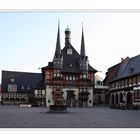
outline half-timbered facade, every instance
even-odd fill
[[[119,108],[120,107],[124,106],[126,108],[132,108],[139,107],[140,105],[140,55],[130,58],[128,57],[124,59],[122,59],[121,63],[119,63],[116,65],[108,69],[108,71],[106,74],[106,83],[109,87],[110,97],[110,102],[111,106],[115,106]]]
[[[3,69],[2,74],[2,104],[30,104],[33,106],[45,106],[45,101],[46,97],[45,92],[42,81],[42,74],[40,73],[21,72],[9,71],[4,71]]]
[[[63,49],[61,49],[60,40],[60,35],[59,26],[58,28],[58,32],[57,36],[56,47],[54,57],[52,62],[49,62],[47,66],[42,68],[43,79],[44,81],[46,93],[46,106],[55,105],[53,104],[59,105],[64,104],[68,106],[69,107],[89,107],[93,106],[93,99],[94,79],[94,74],[97,72],[89,63],[88,57],[86,56],[85,49],[84,34],[82,29],[81,46],[80,55],[71,44],[71,32],[69,28],[67,27],[65,31],[65,45]]]

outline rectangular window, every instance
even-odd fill
[[[124,80],[124,85],[127,85],[127,79]]]
[[[83,90],[84,89],[80,88],[80,92],[83,92]]]
[[[59,70],[54,70],[54,77],[57,77],[55,76],[60,77],[61,75],[61,71]]]
[[[42,93],[41,90],[38,90],[38,93],[41,94]]]
[[[45,79],[48,80],[52,78],[52,71],[48,70],[45,72]]]
[[[42,95],[46,96],[45,95],[45,90],[42,90]]]
[[[45,79],[47,80],[51,77],[49,75],[45,75]]]
[[[76,80],[79,80],[79,76],[76,76]]]
[[[121,81],[118,81],[117,83],[117,87],[121,86]]]
[[[71,56],[72,52],[72,49],[70,48],[68,49],[67,50],[67,54],[70,54]]]
[[[83,91],[86,92],[87,91],[84,87]]]
[[[134,76],[133,79],[133,84],[136,84],[136,76]]]
[[[127,87],[129,84],[129,79],[127,77],[126,82]]]
[[[140,82],[140,75],[138,75],[137,80],[139,84]]]
[[[130,79],[129,77],[128,82],[129,80],[128,85],[132,84],[131,83],[131,78]]]
[[[83,78],[87,78],[87,74],[86,76],[84,73]]]
[[[139,91],[135,91],[134,94],[134,99],[135,101],[140,99],[140,92]]]
[[[125,80],[123,80],[123,86],[125,86]]]
[[[115,82],[116,86],[117,88],[119,84],[118,83],[118,82]]]
[[[38,94],[38,90],[35,90],[34,92],[36,97]]]
[[[72,77],[70,75],[69,80],[72,80]]]
[[[17,85],[13,84],[9,84],[8,87],[8,92],[17,92]]]
[[[68,80],[68,76],[66,76],[66,80]]]

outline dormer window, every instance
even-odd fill
[[[130,73],[133,73],[134,72],[134,68],[130,68]]]
[[[72,67],[72,64],[69,64],[70,67]]]
[[[27,89],[30,90],[30,86],[28,86]]]
[[[24,86],[22,84],[21,89],[24,90]]]
[[[17,92],[17,85],[13,84],[8,84],[8,92]]]
[[[70,48],[68,49],[67,50],[67,54],[73,55],[72,54],[72,49]]]
[[[14,83],[14,78],[11,78],[11,82]]]

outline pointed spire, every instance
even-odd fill
[[[84,57],[86,56],[85,47],[84,35],[83,26],[83,21],[82,23],[82,31],[81,44],[81,49],[80,54],[83,58]]]
[[[61,51],[60,38],[60,22],[58,18],[58,27],[57,40],[56,44],[55,57],[59,57],[61,55]]]

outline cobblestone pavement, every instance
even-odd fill
[[[108,107],[97,106],[90,108],[68,108],[68,113],[55,114],[47,113],[48,109],[49,108],[41,107],[21,108],[17,106],[13,106],[3,105],[5,106],[0,106],[0,128],[140,128],[140,110],[127,110],[111,109]]]

